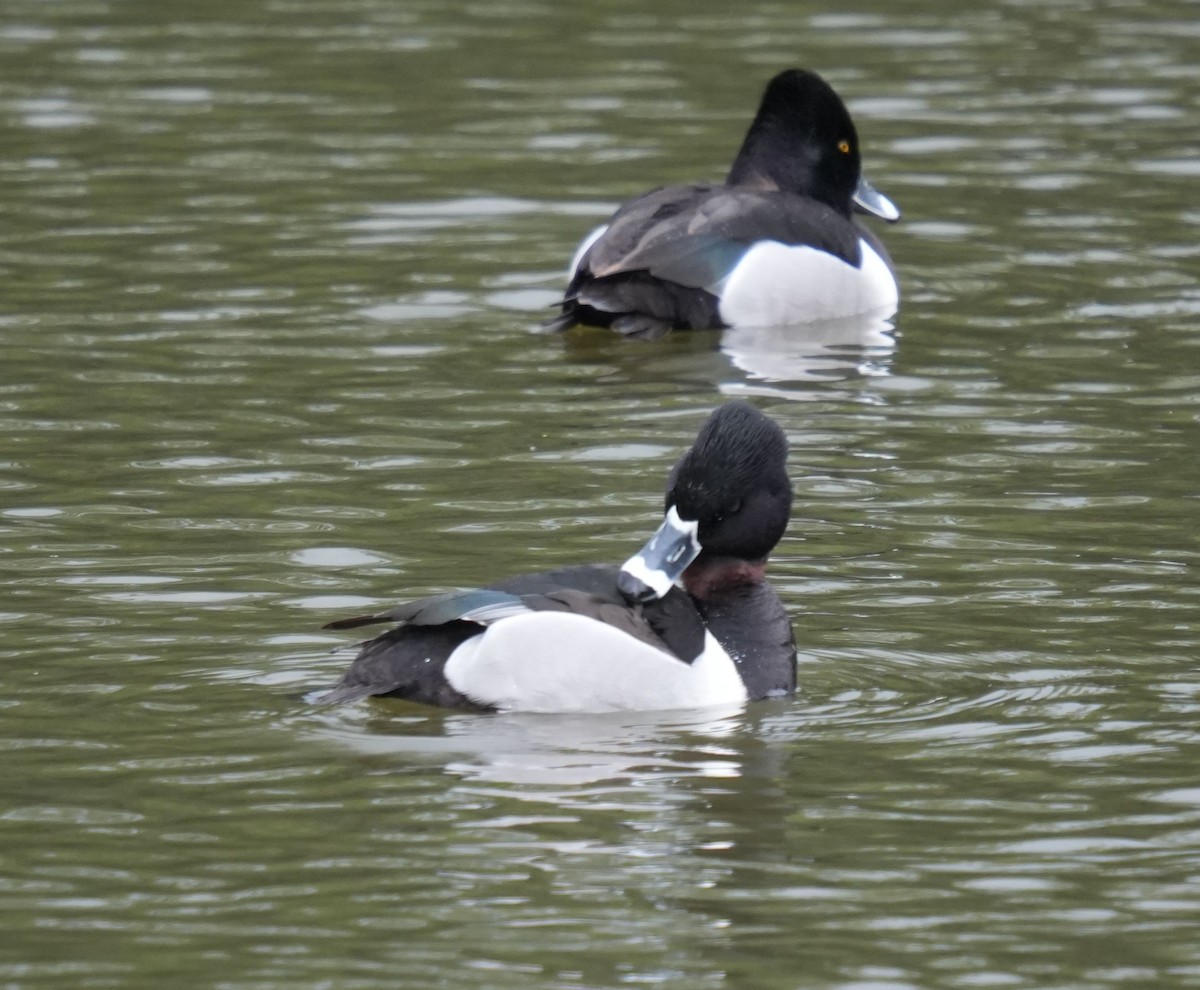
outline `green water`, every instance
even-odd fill
[[[678,988],[682,990],[1180,989],[1200,985],[1200,635],[1196,570],[1200,432],[1196,6],[1184,3],[819,4],[426,2],[7,0],[0,11],[0,980],[2,988]],[[798,630],[801,693],[739,711],[586,718],[475,716],[393,704],[316,711],[302,696],[338,676],[353,638],[318,631],[327,617],[518,570],[627,556],[653,526],[666,469],[722,396],[748,397],[788,429],[797,508],[771,572]],[[700,332],[638,347],[595,331],[548,339],[528,332],[556,298],[573,245],[621,199],[658,184],[722,176],[767,76],[790,64],[818,68],[851,104],[873,182],[905,210],[904,222],[881,231],[900,271],[903,299],[895,333],[841,327],[765,340]]]

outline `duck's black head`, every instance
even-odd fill
[[[777,74],[767,85],[756,114],[725,182],[730,185],[748,185],[785,190],[822,201],[847,217],[861,177],[861,160],[856,129],[842,100],[822,78],[809,70],[791,69]]]
[[[786,471],[787,441],[784,432],[774,421],[746,402],[734,401],[719,407],[703,425],[693,445],[676,464],[669,476],[664,508],[674,508],[682,519],[697,521],[699,545],[705,553],[763,562],[786,531],[792,500],[792,488]]]
[[[642,601],[663,595],[690,565],[718,559],[760,566],[783,535],[789,518],[793,492],[786,471],[787,441],[784,432],[775,422],[745,402],[733,401],[718,408],[703,425],[693,445],[676,464],[668,477],[663,525],[641,552],[625,563],[619,585],[628,598]]]

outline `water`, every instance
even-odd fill
[[[1187,3],[867,4],[845,11],[808,4],[660,4],[212,2],[201,5],[9,0],[0,14],[0,747],[0,984],[6,987],[320,987],[1043,988],[1191,987],[1200,982],[1200,677],[1197,672],[1197,370],[1196,17]],[[583,718],[484,717],[391,704],[314,711],[301,696],[338,676],[349,637],[318,631],[328,617],[521,569],[624,556],[650,532],[667,468],[713,404],[736,394],[772,413],[789,431],[797,510],[772,570],[801,642],[800,695],[735,711]],[[655,184],[721,176],[769,74],[796,63],[825,72],[855,112],[871,179],[906,212],[884,235],[902,276],[898,326],[829,326],[800,339],[700,333],[639,347],[588,331],[551,339],[528,333],[553,300],[574,243],[616,203]]]

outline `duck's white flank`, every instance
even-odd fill
[[[479,703],[507,711],[548,712],[594,712],[691,708],[747,701],[748,694],[730,656],[711,634],[706,633],[704,653],[689,665],[604,623],[577,614],[561,612],[531,612],[500,620],[454,650],[443,671],[452,687]]]
[[[898,305],[899,293],[895,277],[879,254],[864,240],[860,239],[861,266],[856,268],[825,252],[808,246],[790,246],[774,241],[760,242],[749,249],[731,274],[712,290],[719,295],[719,310],[723,321],[731,326],[779,326],[840,318]]]

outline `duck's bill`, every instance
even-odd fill
[[[645,602],[664,597],[687,567],[701,553],[697,522],[683,520],[672,505],[658,529],[641,550],[622,565],[617,584],[622,594],[632,602]]]
[[[852,197],[855,207],[861,212],[876,216],[890,223],[898,221],[901,215],[899,210],[891,200],[879,192],[864,178],[860,178],[859,184]]]

